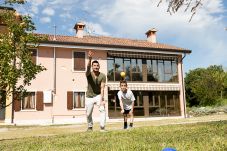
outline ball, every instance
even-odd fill
[[[126,74],[124,73],[126,72],[121,72],[120,74],[122,78],[124,78]]]

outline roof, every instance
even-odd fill
[[[145,40],[137,40],[121,38],[117,38],[102,36],[93,36],[87,35],[89,36],[83,36],[83,38],[77,38],[76,36],[72,36],[56,35],[57,36],[46,34],[36,34],[42,36],[47,36],[48,40],[47,41],[43,41],[42,43],[59,44],[73,45],[90,46],[108,47],[111,48],[121,48],[134,49],[153,50],[161,50],[166,51],[166,50],[174,52],[192,53],[191,52],[191,50],[178,47],[166,44],[156,43],[152,43]],[[56,40],[54,40],[54,37],[56,37]]]

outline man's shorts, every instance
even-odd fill
[[[122,114],[129,114],[129,113],[131,110],[132,109],[126,110],[124,108],[124,113]]]

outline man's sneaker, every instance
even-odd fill
[[[127,130],[128,129],[132,129],[133,127],[132,126],[128,126]]]
[[[107,130],[105,130],[105,127],[100,127],[100,132],[107,132]]]
[[[87,132],[89,132],[93,131],[93,128],[92,127],[88,127],[87,130]]]

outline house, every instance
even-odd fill
[[[100,71],[107,75],[107,81],[105,89],[105,97],[107,113],[107,119],[115,119],[121,117],[120,112],[119,100],[116,95],[119,89],[120,71],[126,72],[126,79],[128,83],[128,87],[133,91],[136,99],[135,106],[135,117],[166,117],[175,116],[184,117],[186,114],[186,106],[183,75],[183,65],[182,61],[186,54],[190,54],[191,50],[181,48],[156,42],[156,29],[151,29],[146,32],[147,40],[137,40],[109,37],[84,35],[85,24],[81,23],[77,23],[74,28],[75,30],[75,36],[54,35],[42,34],[47,36],[48,40],[42,42],[38,48],[33,50],[33,59],[34,63],[43,65],[48,70],[39,73],[36,78],[27,89],[30,95],[23,99],[15,102],[13,112],[11,106],[7,107],[4,112],[3,119],[5,123],[10,123],[12,116],[11,116],[14,111],[14,123],[19,124],[36,124],[77,123],[86,122],[85,105],[85,96],[87,84],[85,73],[88,60],[87,55],[89,50],[94,51],[94,60],[98,60],[101,66]],[[95,121],[99,120],[99,112],[95,108],[93,115]],[[7,101],[11,99],[9,95]]]

